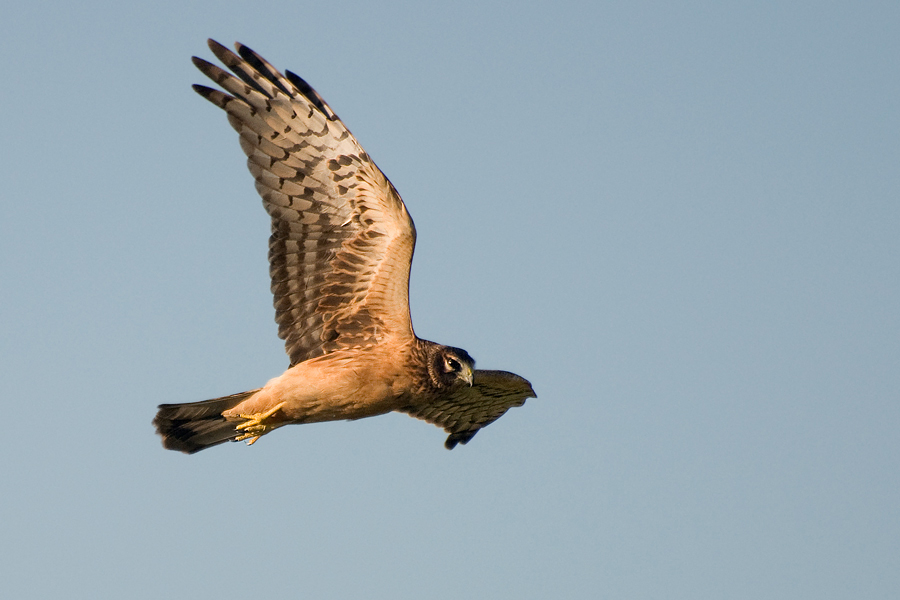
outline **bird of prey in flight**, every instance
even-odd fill
[[[302,79],[288,70],[284,75],[248,47],[236,43],[237,54],[210,39],[210,50],[232,73],[194,56],[195,66],[225,91],[194,84],[194,90],[224,111],[236,131],[272,226],[269,247],[270,276],[279,335],[284,340],[291,367],[258,389],[201,402],[160,405],[154,423],[165,448],[191,453],[228,441],[245,441],[249,444],[282,425],[362,418],[399,411],[442,427],[448,434],[446,449],[469,442],[478,431],[536,394],[526,379],[506,371],[475,370],[473,358],[464,350],[420,339],[414,333],[409,312],[408,281],[417,232],[400,195],[321,96]]]

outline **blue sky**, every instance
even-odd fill
[[[0,147],[0,357],[6,439],[0,526],[4,591],[14,598],[304,597],[309,598],[893,598],[900,590],[900,117],[900,6],[892,2],[526,2],[513,5],[342,2],[196,3],[23,2],[0,9],[3,131]],[[419,336],[467,349],[481,368],[504,368],[528,377],[539,395],[450,453],[440,430],[402,415],[282,429],[251,447],[231,443],[190,457],[163,450],[150,425],[156,403],[200,400],[258,387],[288,365],[273,319],[266,260],[268,222],[225,116],[189,89],[204,78],[190,63],[191,54],[212,59],[205,38],[240,42],[311,81],[404,196],[419,233],[411,281],[412,315]]]

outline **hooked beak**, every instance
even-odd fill
[[[466,382],[467,382],[470,387],[472,387],[474,382],[474,374],[473,370],[467,367],[464,371],[460,373],[461,378]]]

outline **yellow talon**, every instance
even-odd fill
[[[248,420],[234,427],[237,430],[245,432],[243,434],[234,439],[237,441],[249,440],[246,445],[252,445],[263,435],[276,428],[264,422],[283,407],[286,402],[282,402],[272,408],[262,413],[248,414],[240,414],[239,417]]]

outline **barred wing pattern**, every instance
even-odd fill
[[[410,339],[414,336],[409,313],[408,279],[415,242],[415,227],[398,193],[323,99],[304,80],[287,70],[285,77],[251,49],[236,43],[237,55],[211,39],[208,47],[235,75],[194,56],[194,65],[228,93],[196,84],[193,89],[226,112],[231,126],[237,131],[265,208],[273,220],[269,247],[270,276],[280,336],[284,341],[292,365],[339,349],[368,348],[389,338]]]
[[[479,430],[500,418],[508,409],[524,405],[527,398],[536,396],[529,382],[520,376],[505,371],[483,370],[475,370],[473,386],[460,386],[447,396],[432,400],[426,406],[411,406],[400,409],[412,416],[443,428],[449,435],[445,443],[446,449],[452,449],[458,444],[465,444],[472,439]]]

